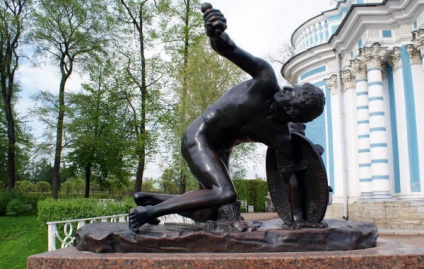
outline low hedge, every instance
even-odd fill
[[[96,199],[88,199],[83,198],[79,199],[72,199],[60,200],[48,199],[38,202],[38,219],[43,223],[51,221],[58,221],[72,219],[86,218],[112,215],[128,213],[129,209],[135,206],[132,199],[126,199],[121,202],[106,201],[100,202]]]
[[[243,200],[247,201],[247,205],[253,205],[255,212],[264,212],[265,208],[266,196],[268,191],[268,187],[267,182],[260,179],[255,179],[253,180],[234,180],[234,184],[238,195],[238,200]]]

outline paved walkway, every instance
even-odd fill
[[[424,235],[423,231],[417,231],[415,234],[413,230],[397,230],[379,229],[379,238],[381,238],[393,241],[400,243],[411,245],[424,248]],[[243,213],[242,215],[246,221],[262,221],[271,219],[278,218],[278,214],[274,212],[267,212],[265,213]]]

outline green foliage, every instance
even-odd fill
[[[145,192],[158,192],[158,190],[155,185],[156,181],[154,179],[148,178],[149,179],[145,179],[142,186],[142,191]]]
[[[18,190],[19,189],[14,188],[9,192],[0,193],[0,216],[4,215],[8,215],[12,216],[33,214],[35,212],[37,203],[40,197],[36,197],[31,195],[25,194]]]
[[[66,194],[67,197],[69,197],[69,195],[72,191],[73,190],[73,186],[72,182],[68,180],[61,184],[61,191]]]
[[[33,183],[28,180],[24,180],[20,181],[17,181],[15,187],[20,191],[26,193],[30,192],[35,190],[35,187]]]
[[[107,216],[117,214],[123,214],[128,213],[130,208],[134,207],[132,199],[127,199],[122,202],[115,202],[109,201],[101,202],[95,199],[75,199],[61,200],[47,199],[38,203],[38,219],[43,223],[50,221],[56,221],[72,219],[85,218],[103,216]]]
[[[2,216],[6,214],[6,212],[7,204],[13,199],[10,194],[9,192],[0,192],[0,216]]]
[[[51,191],[51,187],[49,183],[44,181],[39,181],[41,182],[37,182],[35,185],[36,190],[42,194],[45,194],[43,193],[47,192]]]
[[[14,216],[21,215],[27,211],[27,208],[25,204],[19,199],[14,198],[7,204],[6,213],[7,216]]]
[[[45,228],[37,221],[36,216],[5,217],[3,215],[0,219],[0,268],[15,269],[19,269],[26,268],[27,257],[36,254],[47,251],[47,236]]]
[[[267,182],[260,179],[256,179],[252,180],[234,180],[234,184],[238,195],[238,200],[246,200],[248,205],[253,205],[256,212],[264,212],[265,208],[266,196],[268,191],[268,187]]]

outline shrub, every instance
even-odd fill
[[[51,187],[49,183],[45,181],[40,181],[35,184],[35,187],[38,192],[41,192],[42,196],[45,192],[49,192],[51,191]]]
[[[18,190],[19,189],[14,188],[9,192],[0,193],[0,215],[15,215],[13,216],[25,214],[26,215],[35,213],[37,209],[37,204],[39,200],[47,198],[45,196],[38,194],[31,193],[25,194]],[[24,211],[19,210],[15,210],[18,205],[19,204],[15,201],[9,206],[8,204],[14,200],[16,200],[23,204]],[[8,212],[8,206],[11,207]]]
[[[75,199],[61,200],[47,199],[38,203],[38,219],[43,223],[50,221],[58,221],[63,220],[84,218],[104,216],[128,213],[129,209],[134,206],[133,202],[129,199],[119,202],[106,201],[101,203],[95,199]]]
[[[26,204],[22,201],[16,198],[14,198],[7,204],[6,211],[6,215],[9,216],[14,216],[21,215],[28,211],[28,205]]]
[[[15,188],[22,192],[27,193],[33,191],[35,189],[35,185],[33,183],[28,180],[23,180],[21,181],[17,181],[15,184]]]
[[[9,192],[3,192],[5,193],[0,193],[0,216],[5,215],[6,213],[8,203],[13,199],[10,194]]]
[[[246,200],[248,205],[254,205],[255,211],[260,212],[265,212],[265,206],[266,196],[268,191],[268,187],[267,182],[260,179],[255,179],[253,180],[234,180],[234,184],[238,195],[238,200]]]

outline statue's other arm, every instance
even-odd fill
[[[206,7],[202,5],[202,10],[204,13],[204,17],[206,33],[209,36],[212,48],[219,54],[225,57],[249,74],[254,78],[260,75],[264,71],[269,70],[273,73],[271,66],[264,60],[256,57],[238,47],[224,31],[227,27],[225,18],[219,10],[213,9],[211,5]]]

